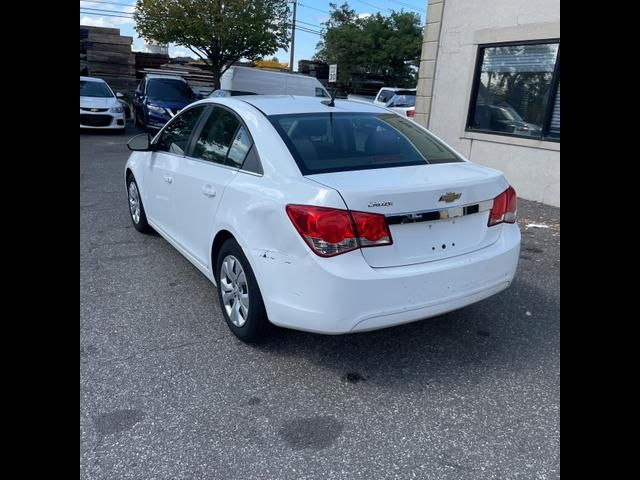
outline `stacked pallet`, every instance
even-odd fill
[[[135,58],[135,63],[136,75],[139,79],[143,76],[139,73],[146,68],[160,68],[162,65],[170,62],[170,57],[166,54],[155,53],[141,52],[134,52]]]
[[[89,75],[104,79],[115,90],[132,92],[135,88],[136,83],[135,72],[135,57],[131,50],[133,38],[128,36],[120,36],[120,29],[88,26],[80,26],[81,38],[80,43],[81,55],[84,54]]]
[[[298,65],[298,72],[307,75],[315,77],[324,84],[327,82],[329,73],[329,66],[327,63],[310,60],[299,60]]]

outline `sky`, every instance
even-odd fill
[[[88,1],[80,1],[80,24],[115,28],[119,28],[121,35],[133,37],[132,51],[145,51],[144,39],[139,38],[134,28],[136,23],[130,16],[134,9],[135,0],[97,0],[92,2]],[[409,11],[419,13],[424,24],[427,0],[348,0],[349,6],[355,10],[359,15],[364,16],[379,12],[387,16],[391,9]],[[322,27],[322,23],[329,18],[330,0],[298,0],[297,12],[296,16],[299,27],[304,29],[318,32]],[[320,39],[320,35],[296,29],[294,56],[294,70],[296,70],[299,59],[311,59],[316,51],[316,45]],[[185,56],[195,57],[193,53],[186,48],[178,45],[169,45],[169,53],[170,57]],[[288,63],[290,54],[284,50],[280,50],[274,55],[283,63]],[[344,0],[332,0],[338,5],[342,4]]]

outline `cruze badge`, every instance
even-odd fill
[[[370,202],[368,205],[368,207],[372,208],[373,207],[383,207],[392,206],[394,202],[390,201],[385,201],[383,202]]]
[[[440,195],[439,201],[443,201],[447,203],[450,203],[454,201],[459,199],[461,197],[461,193],[453,192],[447,192],[447,193],[441,196]]]

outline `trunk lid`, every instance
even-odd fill
[[[350,210],[385,214],[387,218],[393,241],[393,245],[365,248],[361,250],[366,262],[373,267],[390,267],[408,265],[438,260],[471,252],[488,246],[497,241],[502,226],[487,227],[488,219],[493,199],[509,187],[508,183],[500,171],[465,162],[363,170],[307,175],[308,178],[338,191]]]

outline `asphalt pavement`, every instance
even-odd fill
[[[126,141],[136,132],[129,126],[126,134],[80,133],[80,479],[93,479],[499,479],[551,480],[559,478],[559,275],[560,209],[520,199],[519,216],[523,239],[518,273],[510,288],[482,302],[433,319],[374,332],[339,336],[326,336],[279,329],[265,345],[246,345],[236,339],[224,323],[212,284],[159,235],[139,235],[129,220],[122,169],[128,156]]]

